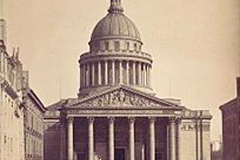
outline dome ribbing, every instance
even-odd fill
[[[120,1],[115,0],[117,1],[111,1],[111,5],[108,11],[109,13],[101,20],[98,23],[94,29],[91,38],[91,40],[93,40],[105,38],[129,38],[141,41],[140,36],[140,34],[138,30],[132,21],[122,13],[123,11],[122,6],[121,8]]]

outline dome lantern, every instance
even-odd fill
[[[121,5],[121,0],[111,0],[110,6],[108,10],[108,14],[98,22],[93,31],[89,44],[90,48],[89,52],[85,53],[81,56],[79,61],[80,65],[80,82],[79,97],[84,96],[95,93],[97,91],[112,87],[118,85],[125,85],[134,88],[138,89],[147,93],[152,94],[153,92],[151,88],[150,81],[150,75],[152,64],[152,60],[151,55],[142,51],[142,43],[139,32],[137,28],[131,20],[123,14],[123,9]]]
[[[121,0],[111,0],[111,4],[109,9],[108,12],[110,13],[123,12],[123,8],[121,6]]]

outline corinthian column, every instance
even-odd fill
[[[181,137],[180,130],[181,132],[181,119],[179,118],[177,118],[176,122],[176,126],[177,132],[175,133],[177,133],[176,137],[177,135],[176,147],[177,145],[176,150],[176,154],[177,160],[180,160],[181,155],[180,151]]]
[[[116,84],[115,83],[115,61],[113,59],[112,64],[112,85]]]
[[[135,130],[134,132],[135,119],[134,117],[130,117],[129,120],[129,146],[130,160],[135,160],[135,139],[134,135],[135,136],[134,134]]]
[[[176,128],[175,123],[175,119],[176,121],[175,117],[170,117],[169,122],[170,142],[170,160],[176,160],[176,135],[175,132],[176,134],[175,126]]]
[[[93,122],[94,124],[94,118],[92,117],[88,117],[88,160],[94,160],[94,127]]]
[[[148,160],[155,160],[155,119],[154,117],[150,117],[149,120],[149,128],[150,142],[150,147],[149,145],[150,149],[150,159]]]
[[[105,61],[105,85],[108,85],[108,61]]]
[[[146,73],[147,71],[146,76],[146,83],[147,87],[150,87],[149,81],[150,77],[148,76],[150,76],[149,72],[150,74],[149,64],[146,64]]]
[[[86,82],[86,86],[89,86],[90,84],[90,64],[86,64],[87,69]]]
[[[138,85],[142,86],[140,85],[142,85],[142,80],[141,82],[142,78],[142,73],[141,66],[141,62],[139,62],[138,65]]]
[[[93,61],[92,66],[92,86],[96,85],[95,84],[95,65]]]
[[[129,82],[129,61],[126,61],[126,83],[128,86]]]
[[[82,82],[82,87],[85,87],[86,85],[86,65],[84,64],[82,64],[82,78],[81,76]]]
[[[63,117],[65,118],[61,117],[60,122],[60,138],[61,136],[60,143],[60,160],[66,160],[67,156],[66,153],[67,155],[66,150],[67,141],[66,137],[67,139],[66,133],[67,133],[66,131],[67,127],[66,129],[66,124],[65,117]],[[41,154],[41,149],[40,152]]]
[[[102,75],[101,70],[101,62],[99,60],[98,65],[98,85],[101,85],[102,84],[102,80],[101,73]]]
[[[114,160],[114,119],[115,121],[114,117],[109,117],[109,122],[108,120],[109,124],[108,128],[109,126],[109,160]]]
[[[69,117],[68,120],[68,160],[73,160],[73,122],[74,118],[73,117]]]
[[[123,84],[123,74],[122,61],[120,59],[119,64],[119,80],[120,78],[119,83],[122,84]]]
[[[136,85],[136,62],[133,61],[132,64],[133,78],[133,85]]]
[[[147,71],[148,73],[147,68],[148,64],[143,65],[145,66],[144,69],[144,86],[147,86],[147,81],[148,75]]]

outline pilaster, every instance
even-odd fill
[[[149,128],[150,142],[149,149],[150,147],[149,151],[150,149],[150,159],[148,160],[155,160],[155,122],[156,118],[154,117],[149,117]]]
[[[109,138],[109,148],[108,146],[109,150],[109,160],[114,160],[114,124],[115,118],[113,117],[109,117],[108,119],[108,123],[109,127],[108,125],[109,135],[108,134]]]
[[[73,126],[74,118],[72,117],[68,117],[68,160],[73,160],[74,156],[73,158],[74,154],[73,156],[74,153],[73,146]]]
[[[88,160],[94,160],[94,117],[88,117]]]
[[[135,118],[133,117],[129,117],[128,122],[129,120],[129,151],[130,155],[128,156],[130,156],[130,160],[135,160],[135,128],[134,130],[135,126]]]

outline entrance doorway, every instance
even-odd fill
[[[126,160],[125,155],[125,149],[123,148],[118,148],[120,149],[115,149],[115,160]]]
[[[77,156],[77,160],[86,160],[86,154],[82,153],[78,153]]]

